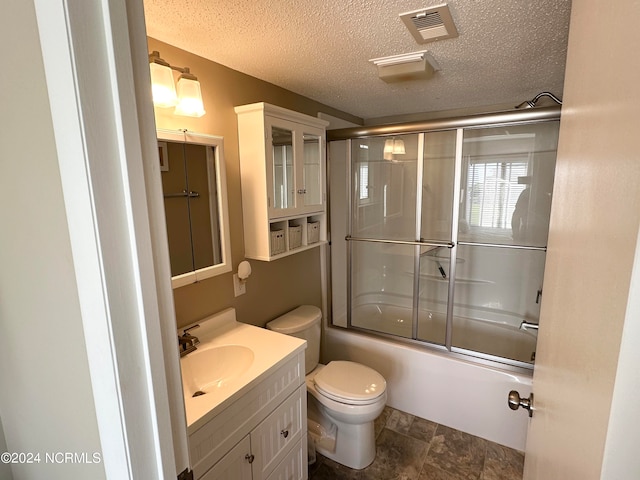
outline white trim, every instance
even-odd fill
[[[177,340],[175,335],[176,321],[171,282],[170,266],[162,188],[157,156],[157,143],[154,111],[151,99],[151,84],[143,3],[127,1],[126,5],[129,13],[130,42],[139,125],[139,132],[142,142],[148,214],[152,245],[160,323],[161,342],[157,342],[157,347],[162,348],[164,355],[164,363],[160,362],[154,363],[166,376],[171,424],[171,432],[161,433],[161,442],[173,443],[173,462],[166,465],[175,465],[175,475],[190,467],[185,410]],[[169,462],[170,445],[165,445],[162,450],[167,452],[163,458],[164,462]]]
[[[150,109],[150,99],[140,102],[130,85],[134,83],[129,32],[136,34],[138,43],[144,27],[141,9],[124,0],[68,1],[34,0],[40,35],[70,238],[104,465],[107,478],[127,479],[142,478],[171,478],[176,472],[171,441],[171,424],[160,327],[160,318],[142,160],[141,125],[138,120],[137,105]]]

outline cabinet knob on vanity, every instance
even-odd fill
[[[244,458],[251,464],[254,461],[255,457],[253,454],[246,454]]]
[[[280,432],[282,436],[286,439],[288,437],[289,433],[289,431],[287,430],[283,430]]]

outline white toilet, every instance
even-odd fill
[[[374,461],[376,451],[375,446],[374,421],[380,414],[386,403],[386,381],[378,372],[362,364],[346,361],[333,361],[325,365],[319,364],[321,321],[321,310],[315,306],[303,305],[275,319],[267,324],[268,329],[307,340],[306,357],[305,355],[309,435],[315,439],[316,450],[323,455],[339,463],[354,469],[363,469]]]

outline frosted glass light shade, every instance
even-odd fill
[[[185,78],[179,78],[177,85],[178,103],[174,112],[177,115],[196,117],[201,117],[206,113],[204,109],[200,86],[200,83],[196,80]]]
[[[154,106],[164,108],[173,107],[178,104],[178,99],[173,77],[173,73],[170,67],[161,65],[156,63],[150,63],[150,71],[151,75],[153,100]]]
[[[403,140],[391,139],[387,139],[384,146],[383,157],[386,160],[391,160],[393,157],[393,155],[400,154],[405,154],[405,146]]]
[[[392,154],[393,152],[394,140],[392,139],[389,139],[385,140],[384,150],[384,154]]]

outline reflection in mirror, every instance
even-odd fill
[[[172,283],[174,288],[230,271],[231,264],[226,187],[222,138],[184,132],[158,131],[159,144],[159,152],[172,277]]]

